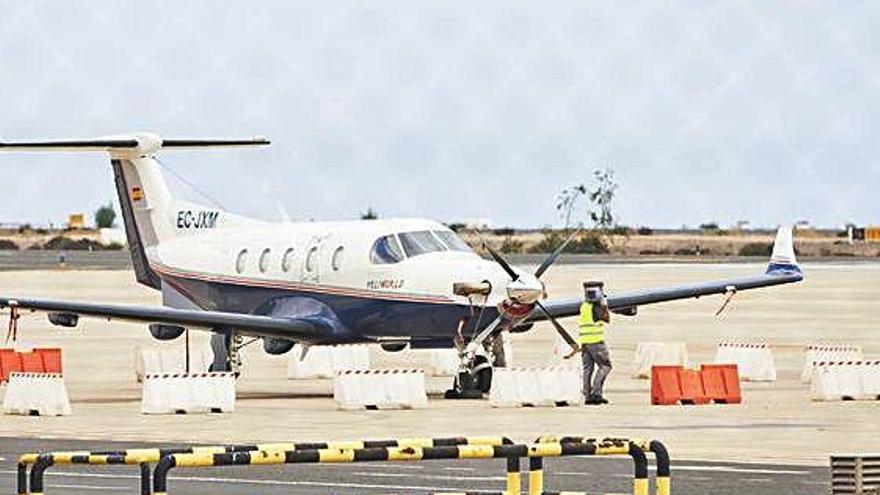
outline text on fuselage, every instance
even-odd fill
[[[219,211],[202,211],[194,212],[190,210],[181,210],[177,212],[176,228],[181,229],[211,229],[216,227],[217,222],[219,215]]]

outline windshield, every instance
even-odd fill
[[[389,235],[379,238],[374,244],[371,253],[371,262],[378,264],[389,264],[396,263],[404,259],[404,255],[399,243],[394,235]]]
[[[451,251],[468,252],[473,252],[469,245],[464,242],[458,235],[451,231],[434,231],[434,234],[438,236],[446,245]]]
[[[405,253],[409,257],[417,256],[426,253],[443,251],[447,250],[443,243],[429,231],[419,231],[417,232],[407,232],[398,234]]]

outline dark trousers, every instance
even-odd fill
[[[585,399],[593,397],[603,397],[603,391],[604,383],[612,368],[609,350],[606,344],[602,343],[582,345],[581,355],[583,370],[583,387],[582,392]],[[598,369],[595,374],[594,378],[594,370],[598,365]]]

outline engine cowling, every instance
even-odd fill
[[[72,313],[48,313],[48,319],[51,324],[58,326],[70,328],[77,327],[79,315]]]
[[[176,339],[184,333],[185,329],[184,327],[176,325],[156,324],[149,324],[149,330],[153,337],[158,340],[167,341]]]
[[[294,341],[285,339],[265,338],[263,340],[263,346],[266,353],[273,355],[281,355],[287,353],[294,347],[295,343]]]

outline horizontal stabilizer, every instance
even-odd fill
[[[12,142],[0,141],[0,151],[105,151],[113,153],[146,155],[153,153],[163,148],[184,149],[219,148],[259,146],[263,146],[271,144],[267,138],[261,136],[242,139],[164,139],[154,134],[143,133],[137,134],[88,139],[74,139],[51,141],[18,141]]]

